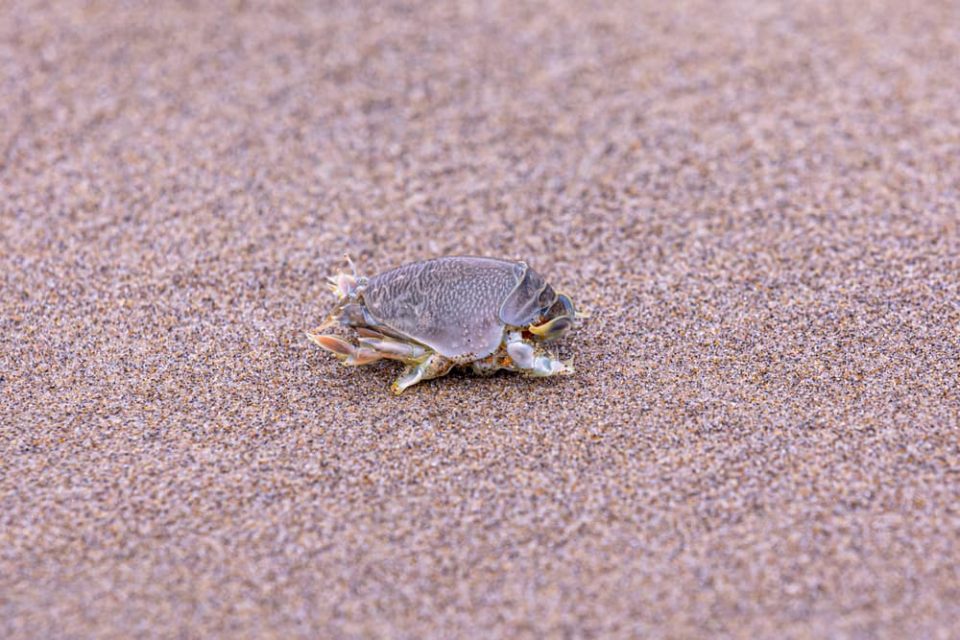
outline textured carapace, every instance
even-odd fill
[[[570,297],[557,293],[527,263],[486,258],[457,256],[432,259],[408,264],[372,277],[359,276],[348,258],[352,273],[338,273],[327,280],[338,301],[323,323],[307,334],[309,339],[338,358],[345,366],[361,366],[385,359],[401,361],[407,366],[390,387],[398,394],[421,381],[441,377],[457,366],[470,366],[476,374],[489,375],[505,368],[533,378],[574,374],[572,360],[562,361],[545,345],[565,335],[584,314],[577,312]],[[336,324],[353,330],[353,340],[325,331]]]
[[[363,299],[367,309],[374,319],[409,338],[426,345],[444,356],[461,360],[471,360],[488,356],[498,348],[502,337],[504,325],[523,326],[533,321],[540,312],[555,303],[556,295],[540,276],[524,263],[478,257],[446,257],[405,265],[370,278],[363,292]]]

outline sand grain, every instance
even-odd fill
[[[744,2],[481,4],[243,3],[13,3],[0,16],[0,637],[175,637],[943,637],[960,630],[960,367],[960,93],[960,15],[954,2]],[[387,389],[395,368],[342,369],[302,337],[329,305],[323,281],[347,250],[368,273],[441,253],[523,257],[595,315],[563,349],[581,369],[576,377],[546,381],[456,374],[393,399]]]

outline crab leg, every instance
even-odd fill
[[[427,351],[424,347],[411,343],[398,341],[383,337],[378,338],[372,337],[361,337],[358,341],[361,346],[370,348],[380,353],[385,357],[401,360],[408,362],[419,362],[423,357],[427,355]]]
[[[454,362],[437,353],[433,353],[417,364],[410,364],[401,376],[394,381],[391,387],[392,391],[398,395],[408,388],[424,380],[440,377],[447,374],[454,367]]]
[[[519,333],[513,332],[507,336],[506,347],[511,363],[506,368],[519,371],[529,376],[542,377],[557,375],[569,375],[574,373],[572,359],[566,362],[559,360],[551,353],[523,339]]]
[[[416,344],[392,339],[373,331],[367,330],[357,330],[361,336],[358,341],[359,345],[355,345],[337,336],[326,334],[320,334],[316,330],[307,333],[308,338],[321,347],[331,352],[347,366],[359,366],[371,363],[384,358],[398,360],[410,365],[418,365],[423,362],[429,351],[425,348]]]
[[[387,356],[371,348],[362,346],[358,347],[336,336],[330,335],[320,335],[312,333],[307,333],[308,338],[319,346],[331,352],[347,366],[360,366],[374,362]]]

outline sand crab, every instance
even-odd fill
[[[568,296],[558,293],[526,263],[479,257],[444,257],[411,263],[369,278],[360,276],[347,257],[352,273],[339,273],[328,281],[338,301],[323,324],[306,334],[313,342],[336,355],[346,366],[360,366],[386,358],[403,362],[407,367],[391,386],[396,395],[420,381],[443,376],[456,366],[469,366],[478,374],[490,374],[503,368],[534,377],[573,374],[572,361],[562,362],[542,344],[567,333],[584,314],[579,314]],[[355,330],[356,343],[323,332],[336,324]]]

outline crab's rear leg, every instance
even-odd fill
[[[333,353],[346,366],[360,366],[384,359],[403,361],[407,366],[403,373],[394,382],[391,388],[395,394],[399,394],[409,387],[421,381],[445,375],[455,365],[452,361],[416,343],[397,340],[371,330],[360,328],[357,333],[361,336],[355,345],[337,336],[327,334],[307,333],[309,339],[324,349]]]
[[[424,380],[440,377],[447,374],[453,367],[455,362],[435,352],[431,352],[428,356],[417,363],[410,363],[403,373],[392,383],[391,390],[398,395],[408,388]]]
[[[316,344],[326,350],[331,352],[347,366],[360,366],[377,361],[387,356],[368,346],[357,346],[334,335],[313,333],[307,332],[308,338]]]
[[[406,389],[422,381],[443,376],[453,368],[454,362],[418,343],[393,338],[365,327],[357,327],[359,351],[370,350],[382,357],[406,362],[407,367],[391,386],[392,391],[399,395]]]
[[[399,360],[411,364],[418,363],[431,353],[429,349],[419,344],[391,338],[377,332],[364,329],[356,329],[360,337],[358,341],[361,347],[369,348],[381,353],[382,357]]]

